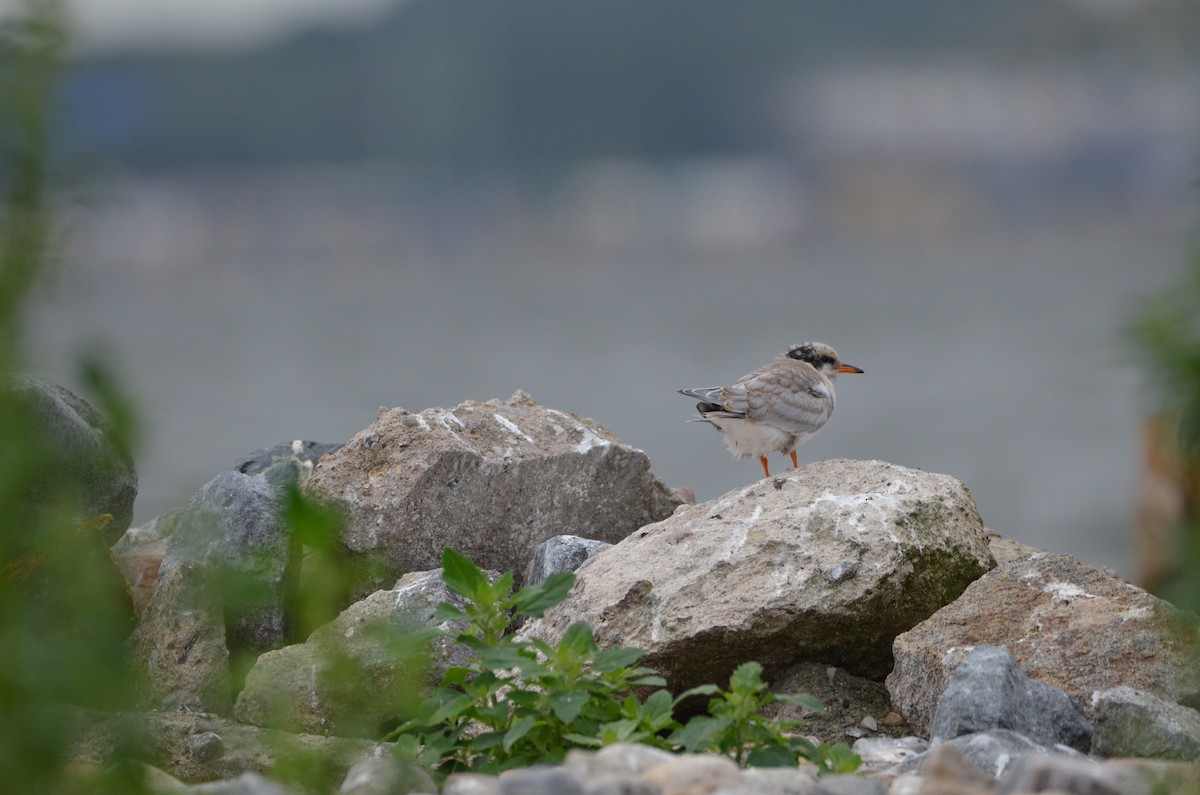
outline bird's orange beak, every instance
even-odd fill
[[[860,368],[845,364],[837,366],[836,371],[840,373],[852,373],[861,374],[865,372]]]

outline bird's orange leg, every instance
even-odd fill
[[[762,465],[764,472],[765,477],[769,477],[768,461],[766,456],[760,456],[760,461]]]
[[[793,463],[793,468],[798,468],[797,452],[793,449],[790,454],[791,455],[791,459]]]

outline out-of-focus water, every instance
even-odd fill
[[[253,449],[297,438],[342,442],[371,422],[379,406],[421,408],[507,396],[520,387],[551,407],[596,418],[649,456],[658,475],[706,501],[760,477],[758,463],[732,460],[715,432],[683,421],[695,410],[676,388],[725,384],[801,340],[823,340],[867,373],[838,379],[838,409],[823,432],[799,452],[803,462],[835,457],[872,458],[953,475],[970,486],[986,524],[1013,538],[1131,574],[1130,539],[1137,470],[1139,420],[1153,403],[1118,333],[1137,296],[1170,283],[1184,265],[1187,220],[1182,213],[1094,211],[1002,224],[956,216],[866,229],[843,223],[812,194],[749,180],[742,191],[716,191],[703,179],[644,184],[631,175],[548,192],[505,179],[409,183],[399,171],[367,167],[147,179],[113,186],[103,203],[79,213],[55,292],[33,317],[34,359],[43,374],[70,384],[73,352],[97,342],[111,351],[145,421],[136,522],[183,503],[197,487]]]

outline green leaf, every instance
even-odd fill
[[[448,602],[441,602],[436,606],[434,617],[438,622],[459,620],[467,618],[466,612]]]
[[[682,746],[686,752],[692,753],[709,748],[715,744],[716,738],[728,727],[728,722],[716,718],[705,716],[695,716],[684,726],[672,733],[669,739],[672,743]]]
[[[392,749],[392,753],[395,758],[403,762],[412,764],[417,762],[421,746],[421,742],[417,736],[410,734],[404,734],[397,737]]]
[[[442,579],[449,590],[471,600],[475,600],[489,585],[485,574],[469,558],[447,546],[443,551],[442,562]]]
[[[568,627],[558,645],[555,656],[561,660],[572,660],[577,661],[588,658],[596,651],[596,645],[591,627],[586,622],[577,622]]]
[[[634,686],[666,687],[667,683],[665,679],[658,675],[648,675],[629,680],[627,684]]]
[[[769,745],[753,748],[746,758],[746,765],[752,767],[794,767],[797,762],[797,752],[785,745]]]
[[[637,648],[614,648],[597,653],[592,664],[592,669],[599,673],[607,673],[631,666],[637,663],[645,653],[643,649]]]
[[[642,705],[639,711],[643,719],[653,722],[658,720],[665,716],[670,717],[673,712],[673,701],[669,692],[665,690],[658,690],[651,694]]]
[[[700,695],[712,695],[720,693],[720,688],[712,684],[706,684],[689,689],[675,697],[674,702],[676,706],[684,700],[690,697]]]
[[[486,668],[494,670],[505,670],[522,666],[531,660],[531,653],[512,643],[504,643],[494,647],[484,647],[478,650],[480,663]]]
[[[523,717],[515,721],[511,728],[504,734],[503,747],[506,752],[510,751],[515,744],[523,738],[534,728],[537,723],[536,719],[532,717]]]
[[[832,746],[822,745],[816,748],[818,758],[812,759],[819,764],[821,774],[827,773],[838,774],[855,772],[862,763],[861,757],[854,753],[850,747],[841,742]]]
[[[792,704],[800,707],[818,715],[823,715],[825,712],[823,705],[816,697],[808,694],[774,694],[772,700]]]
[[[513,572],[509,571],[501,575],[493,584],[489,586],[491,590],[491,596],[493,601],[501,601],[507,599],[514,584],[514,576]]]
[[[599,748],[604,744],[600,738],[574,733],[569,733],[562,736],[564,740],[584,748]]]
[[[562,602],[566,597],[575,581],[575,574],[563,572],[550,575],[547,579],[536,585],[523,588],[512,597],[512,601],[519,611],[525,615],[537,618],[542,617],[546,611]]]
[[[553,714],[563,723],[568,725],[573,722],[589,699],[588,694],[583,692],[561,692],[552,694],[547,698]]]
[[[474,700],[464,694],[451,696],[442,701],[431,715],[423,720],[430,725],[434,725],[463,716],[474,707]]]
[[[762,678],[762,667],[759,663],[751,661],[741,665],[731,674],[729,688],[734,694],[749,695],[757,693],[765,689],[766,685]]]
[[[464,684],[467,680],[471,672],[469,668],[461,666],[454,666],[446,669],[443,675],[442,686],[456,686]]]

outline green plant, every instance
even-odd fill
[[[729,692],[708,684],[672,698],[661,675],[638,664],[645,652],[632,648],[598,649],[591,627],[584,623],[572,624],[554,647],[540,639],[519,640],[510,630],[521,617],[539,617],[564,599],[574,581],[574,575],[557,573],[542,583],[512,593],[513,577],[509,572],[492,581],[466,557],[448,548],[443,555],[443,579],[448,589],[467,600],[463,609],[443,603],[437,615],[462,627],[451,635],[472,652],[467,664],[448,669],[419,716],[392,732],[399,758],[444,774],[461,770],[488,772],[561,760],[571,747],[592,748],[618,742],[640,742],[668,749],[709,750],[730,754],[742,765],[794,764],[801,758],[816,760],[823,770],[843,772],[857,767],[858,760],[843,746],[828,748],[783,733],[799,721],[778,722],[761,716],[758,709],[773,701],[789,701],[817,711],[821,705],[809,696],[776,696],[766,692],[757,663],[744,664],[732,677]],[[710,716],[694,717],[685,727],[673,715],[681,700],[696,695],[711,695]],[[656,687],[643,701],[637,692]]]
[[[713,685],[700,686],[684,693],[680,698],[692,695],[714,695],[708,705],[709,716],[696,716],[669,738],[689,752],[712,750],[731,756],[742,766],[792,766],[805,759],[815,762],[823,772],[853,772],[862,761],[844,745],[827,746],[815,744],[803,737],[788,734],[787,730],[801,725],[803,721],[770,719],[761,714],[761,708],[776,702],[789,703],[819,714],[824,710],[818,699],[806,694],[771,694],[762,678],[763,667],[756,662],[748,662],[739,666],[730,676],[729,690],[723,691]]]
[[[555,648],[539,640],[519,641],[510,631],[517,617],[539,617],[565,597],[573,582],[573,574],[554,575],[538,585],[511,592],[514,580],[511,571],[492,581],[466,557],[448,548],[443,555],[443,579],[448,589],[467,600],[464,609],[445,603],[439,606],[438,618],[466,625],[452,636],[473,652],[466,665],[450,668],[420,715],[395,731],[398,755],[443,772],[466,769],[490,772],[537,763],[560,761],[571,745],[587,745],[607,731],[612,737],[648,736],[657,715],[644,709],[634,696],[622,696],[635,686],[660,686],[666,683],[650,670],[636,665],[643,652],[626,648],[600,652],[586,624],[572,625]]]

